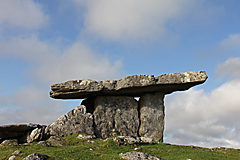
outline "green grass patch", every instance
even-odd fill
[[[129,145],[121,145],[111,140],[104,141],[99,139],[90,140],[96,143],[87,143],[88,140],[84,140],[76,139],[77,135],[72,135],[63,138],[67,140],[67,146],[53,146],[49,147],[36,145],[38,143],[34,143],[30,145],[8,146],[0,146],[0,160],[7,160],[12,154],[16,150],[20,150],[22,153],[16,156],[15,160],[20,160],[33,153],[40,153],[48,155],[50,158],[50,160],[71,160],[69,159],[82,160],[96,159],[103,160],[120,160],[119,153],[123,153],[128,152],[135,151],[134,148],[140,147],[141,149],[137,151],[148,153],[155,156],[163,158],[169,160],[184,160],[188,159],[197,160],[240,160],[240,151],[235,149],[223,148],[219,148],[213,149],[197,147],[190,146],[172,145],[162,144],[164,143],[156,144],[151,144]]]

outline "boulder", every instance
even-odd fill
[[[58,120],[47,126],[44,133],[50,136],[65,136],[73,134],[82,133],[90,135],[92,135],[94,134],[93,127],[93,117],[91,113],[86,113],[86,107],[83,105],[82,105],[75,108],[69,112],[65,115],[61,116]]]
[[[44,133],[46,126],[44,126],[40,128],[36,128],[30,132],[30,133],[27,137],[27,143],[31,143],[35,141],[39,141],[43,139],[44,135]]]
[[[150,94],[146,94],[141,97],[139,102],[140,112],[140,120],[139,135],[142,137],[146,137],[151,138],[156,141],[161,142],[163,141],[164,120],[164,103],[163,101],[164,97],[164,93],[156,92],[158,93]]]
[[[151,160],[165,160],[165,159],[154,156],[147,153],[139,152],[128,152],[126,153],[120,153],[119,155],[122,159],[135,160],[144,160],[148,159]]]
[[[138,103],[133,97],[121,96],[100,96],[95,99],[95,109],[93,114],[94,118],[95,134],[96,136],[101,138],[105,138],[117,135],[126,136],[131,136],[136,137],[138,136],[137,132],[138,132],[139,125],[138,108]]]
[[[101,96],[126,96],[139,97],[147,93],[161,92],[165,94],[169,94],[175,91],[181,91],[189,89],[191,87],[205,82],[207,78],[205,71],[191,71],[193,72],[175,73],[171,73],[160,75],[162,76],[155,77],[152,75],[137,75],[125,77],[117,81],[115,80],[99,81],[95,81],[87,79],[88,80],[73,80],[62,83],[54,84],[51,87],[52,91],[50,93],[50,97],[58,99],[80,99]]]

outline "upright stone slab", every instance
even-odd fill
[[[91,113],[86,113],[86,107],[83,105],[82,105],[75,108],[69,112],[65,115],[61,116],[58,120],[47,126],[46,131],[45,129],[46,134],[49,134],[49,136],[65,136],[73,134],[82,133],[92,135],[94,134],[93,129],[93,117]]]
[[[138,103],[133,97],[121,96],[100,96],[95,99],[95,109],[93,115],[94,116],[95,134],[96,136],[101,138],[105,138],[117,135],[126,136],[130,136],[137,137],[138,135],[139,122],[138,111]]]
[[[142,137],[148,137],[153,139],[154,140],[161,142],[163,141],[164,121],[164,95],[166,94],[158,92],[156,93],[143,95],[140,99],[140,122],[139,135]]]

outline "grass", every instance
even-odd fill
[[[38,143],[34,143],[30,145],[8,146],[0,146],[0,160],[7,160],[12,154],[16,150],[20,150],[22,153],[16,156],[15,160],[19,160],[24,158],[30,154],[35,153],[40,153],[48,155],[50,160],[72,160],[70,159],[81,160],[97,159],[102,160],[120,160],[119,153],[122,153],[134,151],[134,148],[141,147],[140,152],[145,152],[155,156],[163,158],[169,160],[184,160],[188,159],[195,160],[240,160],[240,151],[236,149],[223,148],[219,148],[213,149],[190,146],[172,145],[162,144],[164,143],[156,144],[151,144],[129,145],[121,145],[117,143],[112,140],[105,141],[98,139],[90,140],[96,142],[91,144],[87,143],[86,144],[87,140],[83,140],[77,139],[77,135],[72,135],[63,138],[67,140],[67,146],[53,146],[49,147],[36,145]]]

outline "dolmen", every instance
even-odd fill
[[[125,139],[131,140],[135,138],[138,141],[147,142],[153,140],[159,142],[163,142],[164,121],[165,112],[164,114],[164,99],[165,95],[177,91],[184,91],[196,85],[204,83],[208,77],[204,71],[191,71],[193,72],[175,73],[169,73],[154,77],[154,75],[138,75],[128,76],[118,80],[95,81],[90,79],[78,80],[72,80],[65,82],[51,85],[50,97],[57,99],[83,99],[80,106],[78,106],[64,115],[60,117],[54,122],[48,125],[49,126],[34,124],[20,124],[0,126],[0,143],[9,139],[16,139],[20,143],[30,143],[36,141],[46,140],[50,137],[59,136],[65,136],[73,134],[80,134],[92,137],[105,139],[111,137],[120,137],[120,140],[126,140],[121,137],[131,137]]]
[[[53,135],[58,135],[63,136],[76,133],[80,133],[92,135],[103,139],[114,136],[119,136],[142,137],[151,138],[155,141],[159,142],[163,142],[164,121],[164,95],[177,91],[183,91],[200,84],[204,83],[208,77],[204,71],[191,71],[193,72],[163,74],[157,77],[153,75],[140,75],[128,76],[118,80],[95,81],[90,79],[78,80],[72,80],[65,82],[51,85],[50,97],[57,99],[84,99],[81,104],[81,105],[71,111],[67,114],[61,117],[55,122],[49,125],[46,129],[48,134]]]

